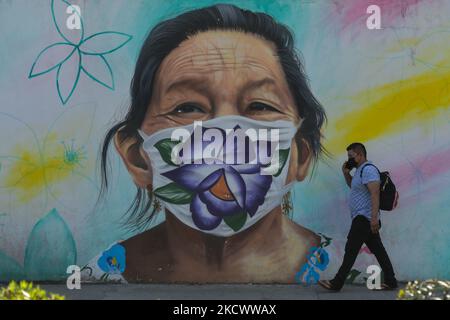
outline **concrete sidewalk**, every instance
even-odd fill
[[[68,290],[66,286],[61,284],[40,284],[41,287],[49,292],[56,293],[63,295],[68,299],[72,299],[76,300],[81,299],[98,299],[102,300],[115,299],[148,300],[235,300],[326,300],[334,299],[341,300],[395,300],[398,290],[390,291],[372,291],[361,285],[346,285],[343,290],[337,293],[327,291],[319,286],[304,287],[300,285],[251,285],[246,284],[238,285],[200,285],[160,284],[82,284],[80,290]],[[399,284],[399,288],[403,288],[405,284]]]

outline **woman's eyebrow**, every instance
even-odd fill
[[[207,87],[209,82],[207,77],[186,77],[174,81],[170,83],[165,91],[165,93],[167,93],[171,91],[176,91],[180,89],[181,88],[186,88],[193,89],[202,93],[206,92],[207,91]]]
[[[248,91],[268,85],[276,86],[277,81],[272,78],[268,77],[264,78],[259,80],[247,82],[240,90],[241,92],[245,92]]]
[[[183,77],[168,84],[167,89],[163,92],[167,93],[171,91],[176,91],[182,88],[192,89],[201,93],[207,93],[210,80],[208,77]],[[277,81],[270,77],[266,77],[258,80],[251,80],[244,84],[239,90],[240,93],[243,94],[249,91],[269,85],[273,86],[277,88]]]

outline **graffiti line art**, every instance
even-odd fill
[[[65,10],[57,10],[57,5],[63,5],[77,8],[64,0],[52,0],[51,5],[52,18],[57,31],[64,41],[51,44],[43,49],[38,55],[33,63],[28,76],[29,79],[48,73],[56,69],[56,86],[59,98],[64,106],[66,104],[74,92],[78,84],[81,72],[82,72],[94,81],[111,90],[115,90],[115,83],[112,69],[108,61],[105,56],[114,52],[127,44],[133,37],[125,33],[113,31],[106,31],[93,34],[85,38],[85,33],[83,21],[79,12],[75,8],[73,11],[80,18],[80,29],[65,31],[66,26],[62,24],[61,19],[57,19],[58,14],[65,13]],[[102,71],[94,70],[93,66],[103,69]]]

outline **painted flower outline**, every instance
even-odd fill
[[[86,37],[82,18],[79,12],[67,0],[51,0],[51,6],[52,18],[57,31],[64,41],[52,44],[44,48],[38,55],[33,63],[28,76],[29,79],[48,73],[56,69],[56,86],[59,98],[64,106],[67,103],[75,90],[82,72],[94,81],[111,90],[115,90],[115,85],[114,76],[110,65],[105,56],[119,49],[128,43],[132,38],[132,36],[121,32],[111,31],[107,31],[96,33]],[[80,30],[68,30],[63,23],[67,17],[62,15],[66,12],[66,7],[72,7],[72,12],[77,15],[80,20]],[[113,43],[109,46],[104,44],[106,43]]]

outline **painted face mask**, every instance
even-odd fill
[[[283,120],[273,121],[259,121],[240,116],[224,116],[181,127],[163,129],[149,136],[139,131],[144,140],[143,147],[151,159],[154,195],[160,200],[162,207],[167,209],[186,225],[199,231],[220,236],[229,236],[242,231],[253,225],[281,203],[283,195],[288,192],[293,183],[285,185],[289,164],[291,143],[300,125],[296,125],[292,122]]]

